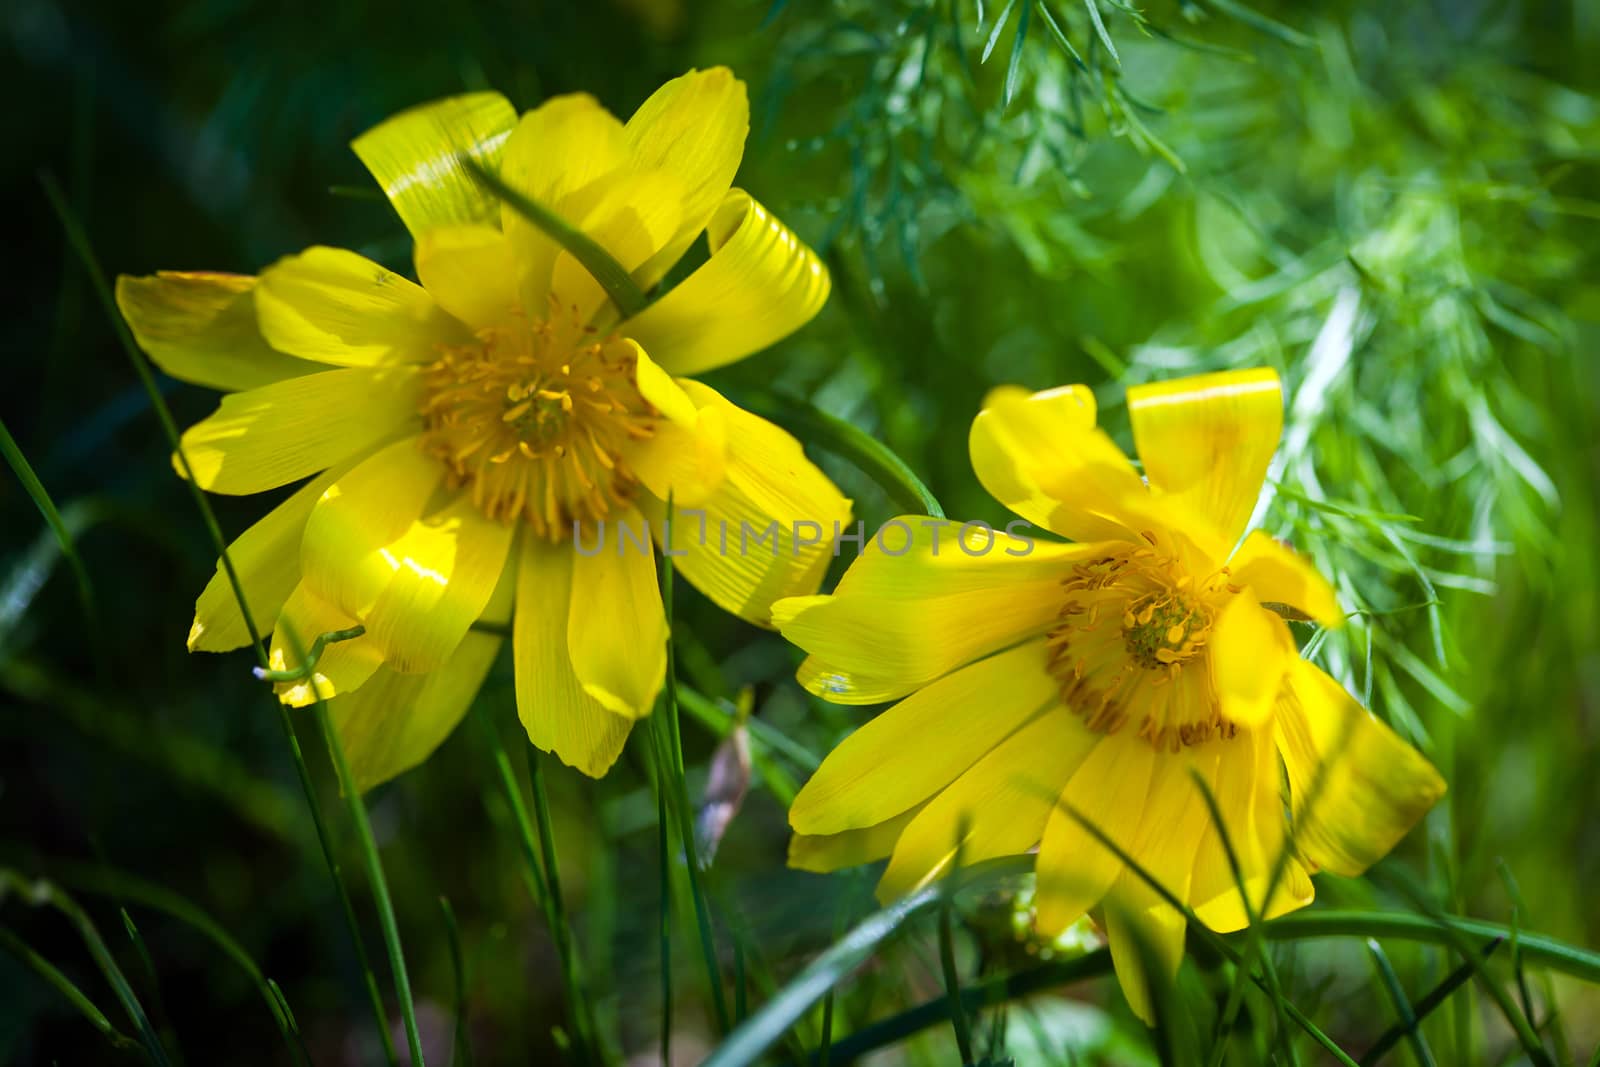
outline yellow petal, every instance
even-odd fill
[[[1313,893],[1311,881],[1299,859],[1290,858],[1274,892],[1272,906],[1263,910],[1261,906],[1284,844],[1287,826],[1281,799],[1279,756],[1270,730],[1244,731],[1225,744],[1212,788],[1253,909],[1271,918],[1310,903]],[[1200,920],[1213,930],[1227,932],[1244,928],[1250,920],[1219,829],[1209,818],[1196,852],[1189,894],[1190,906]]]
[[[1121,872],[1123,863],[1069,813],[1074,809],[1127,851],[1132,849],[1140,829],[1155,760],[1155,749],[1140,739],[1126,733],[1103,736],[1073,774],[1045,826],[1036,865],[1039,930],[1048,936],[1057,936],[1104,896]]]
[[[616,762],[634,720],[611,711],[586,692],[576,676],[568,649],[568,622],[572,609],[572,579],[576,554],[570,544],[554,545],[525,534],[521,545],[513,639],[517,711],[531,742],[542,751],[553,752],[567,765],[598,779]]]
[[[353,140],[351,147],[383,189],[397,213],[414,236],[440,225],[491,222],[498,218],[498,203],[460,163],[463,152],[491,171],[498,165],[506,140],[516,122],[515,110],[499,93],[481,92],[447,98],[401,112]]]
[[[1182,961],[1186,922],[1182,914],[1163,901],[1155,891],[1132,871],[1124,871],[1105,906],[1107,937],[1118,982],[1134,1013],[1148,1025],[1156,1024],[1156,987],[1170,987]]]
[[[834,525],[849,526],[850,503],[807,457],[796,440],[780,428],[733,405],[709,388],[687,379],[679,383],[705,416],[713,417],[712,431],[725,435],[724,477],[700,500],[688,499],[676,511],[672,544],[675,568],[718,606],[758,625],[770,626],[772,602],[782,597],[815,592],[832,557]],[[659,506],[645,505],[656,521],[664,517]]]
[[[908,685],[901,677],[882,677],[861,672],[844,670],[817,656],[805,657],[796,673],[796,679],[804,689],[832,703],[847,705],[869,705],[898,700],[920,686],[914,683]],[[776,602],[773,609],[776,625],[785,625],[782,621],[801,613],[811,606],[831,600],[828,596],[792,597]]]
[[[745,85],[724,67],[692,72],[667,82],[640,106],[624,127],[632,166],[639,171],[663,170],[674,174],[684,190],[681,221],[675,234],[638,272],[637,278],[644,289],[653,286],[682,255],[706,225],[731,184],[740,163],[749,127],[749,107]]]
[[[425,674],[402,674],[383,667],[359,690],[331,701],[328,708],[359,790],[366,791],[422,763],[446,739],[470,707],[498,654],[502,639],[480,633],[470,633],[442,667]]]
[[[575,226],[580,224],[597,197],[627,166],[628,154],[622,125],[587,94],[574,94],[550,98],[534,110],[523,115],[507,141],[499,175],[507,183]],[[501,207],[501,224],[515,251],[520,289],[530,316],[544,317],[554,263],[562,248],[508,204]]]
[[[696,374],[733,362],[778,342],[811,320],[826,302],[832,282],[820,259],[773,215],[742,191],[734,190],[724,199],[708,227],[711,258],[677,286],[617,329],[638,341],[675,374]]]
[[[669,241],[679,223],[684,191],[672,175],[664,171],[621,173],[567,199],[569,220],[609,253],[629,274],[638,275],[641,267]],[[609,295],[583,264],[564,250],[555,257],[551,275],[551,302],[586,322],[601,312],[603,322],[616,322],[619,310],[608,305]]]
[[[464,491],[439,511],[413,522],[407,531],[383,548],[379,555],[394,571],[363,618],[369,634],[381,647],[390,668],[405,673],[432,670],[444,663],[488,604],[503,571],[511,543],[513,527],[487,518]]]
[[[1083,385],[1057,388],[1029,395],[1016,388],[997,389],[989,395],[969,434],[969,455],[975,472],[989,494],[1024,519],[1080,542],[1138,538],[1138,524],[1125,521],[1128,505],[1148,493],[1118,447],[1096,427],[1093,394]]]
[[[585,691],[613,713],[635,719],[648,715],[665,678],[668,631],[658,584],[654,553],[646,521],[632,508],[620,512],[607,522],[605,543],[578,551],[573,563],[572,584],[583,596],[572,600],[567,623],[567,643],[575,673]]]
[[[370,635],[363,635],[352,639],[328,643],[317,658],[311,675],[303,680],[276,684],[275,689],[282,703],[298,707],[357,690],[366,683],[384,662],[382,649]],[[268,664],[272,670],[292,670],[300,667],[311,654],[314,643],[322,634],[353,629],[359,621],[320,598],[303,582],[297,586],[282,608],[272,635]]]
[[[284,258],[262,273],[254,298],[262,334],[273,347],[299,357],[345,366],[367,366],[427,362],[437,359],[443,346],[471,340],[470,334],[442,310],[421,286],[355,253],[341,249],[319,246]]]
[[[935,797],[899,836],[889,865],[877,887],[878,900],[886,902],[923,887],[947,873],[957,861],[966,866],[1002,856],[1022,854],[1037,844],[1064,783],[1097,740],[1078,717],[1057,704],[1018,729]]]
[[[437,227],[419,234],[414,252],[418,277],[430,297],[445,311],[473,329],[497,325],[515,313],[518,307],[515,254],[510,239],[496,227],[485,225]]]
[[[420,387],[414,368],[349,368],[304,376],[224,396],[216,413],[184,432],[181,444],[199,485],[209,491],[227,494],[246,494],[264,491],[312,475],[420,425],[417,410]],[[175,455],[173,466],[183,473]]]
[[[828,835],[814,835],[795,834],[791,836],[787,857],[788,866],[796,869],[824,873],[869,863],[889,856],[904,829],[923,809],[925,805],[918,805],[899,815],[875,826]]]
[[[818,663],[800,681],[816,695],[841,702],[862,702],[850,694],[889,692],[890,697],[906,693],[969,661],[1044,631],[1056,623],[1061,605],[1059,586],[1079,561],[1094,554],[1097,547],[1028,540],[922,516],[900,516],[885,523],[847,570],[831,597],[803,597],[776,604],[773,619],[787,639],[815,656]]]
[[[1231,578],[1234,583],[1251,588],[1262,602],[1286,605],[1326,626],[1335,627],[1343,625],[1344,618],[1332,588],[1312,566],[1274,538],[1258,530],[1249,534],[1230,561]]]
[[[1127,396],[1136,446],[1151,484],[1165,492],[1179,495],[1214,525],[1223,542],[1232,547],[1242,535],[1253,510],[1282,430],[1282,390],[1276,373],[1269,368],[1212,373],[1130,387]]]
[[[303,529],[314,504],[342,470],[335,469],[308,483],[243,533],[228,546],[228,556],[238,576],[252,620],[260,633],[265,633],[300,580],[300,548]],[[219,558],[215,573],[196,601],[194,621],[187,642],[190,651],[224,652],[244,646],[251,640],[231,584]]]
[[[301,544],[301,566],[308,588],[352,617],[363,619],[394,575],[393,561],[385,556],[388,546],[403,535],[422,513],[444,475],[439,463],[421,452],[415,437],[389,444],[328,485],[308,516]]]
[[[728,462],[727,422],[719,406],[695,410],[686,425],[668,420],[658,424],[653,435],[645,439],[628,441],[621,447],[621,454],[628,469],[658,501],[673,499],[678,507],[691,509],[703,504],[712,493],[724,483]],[[659,521],[659,516],[651,513],[652,522]]]
[[[162,272],[147,277],[119,276],[116,285],[116,302],[142,350],[166,373],[179,380],[229,391],[251,389],[325,368],[276,351],[260,336],[253,292],[258,280],[251,276],[204,272]]]
[[[1210,660],[1221,711],[1224,718],[1242,727],[1255,727],[1265,722],[1272,713],[1283,676],[1296,652],[1293,640],[1283,620],[1264,609],[1252,591],[1247,588],[1230,599],[1218,617],[1210,639]]]
[[[866,723],[837,746],[799,793],[789,811],[790,826],[803,835],[828,835],[872,826],[897,816],[946,787],[993,748],[1058,697],[1056,685],[1046,670],[1043,641],[1033,641],[974,663],[931,684]]]
[[[1351,697],[1337,682],[1311,663],[1296,658],[1292,665],[1276,716],[1276,739],[1288,773],[1297,847],[1308,862],[1338,874],[1356,877],[1393,848],[1445,791],[1445,783],[1429,762]]]

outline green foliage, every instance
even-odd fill
[[[286,7],[214,0],[167,9],[25,0],[2,14],[14,101],[5,190],[14,210],[0,441],[16,477],[0,494],[0,1059],[8,1062],[377,1063],[418,1047],[430,1062],[605,1062],[660,1053],[743,1064],[760,1055],[835,1064],[889,1046],[896,1062],[1138,1063],[1194,1062],[1585,1062],[1600,1036],[1596,838],[1600,500],[1600,283],[1600,18],[1588,3],[1271,3],[1252,0],[837,0],[810,4],[609,0],[588,4]],[[188,657],[182,647],[192,602],[217,557],[209,533],[238,534],[265,505],[217,498],[213,520],[172,476],[165,431],[210,410],[204,391],[137,378],[34,174],[54,174],[84,255],[116,273],[180,267],[251,271],[312,242],[355,247],[404,270],[410,245],[344,145],[400,107],[463,89],[498,87],[524,108],[555,92],[590,91],[622,115],[665,77],[714,62],[731,64],[752,86],[753,132],[739,180],[827,257],[835,295],[818,321],[774,351],[716,373],[713,384],[799,433],[872,525],[906,509],[1004,521],[969,471],[965,431],[987,388],[1088,382],[1123,445],[1127,386],[1193,371],[1268,364],[1284,375],[1291,409],[1260,520],[1335,577],[1348,626],[1299,634],[1310,653],[1439,765],[1452,791],[1398,853],[1364,881],[1319,877],[1319,907],[1222,939],[1197,934],[1153,1035],[1121,1003],[1104,949],[1052,957],[1012,936],[1015,871],[876,912],[861,877],[786,871],[786,803],[860,713],[804,698],[782,641],[722,615],[680,582],[674,607],[674,691],[605,782],[592,783],[529,753],[512,718],[509,662],[493,672],[473,717],[426,765],[340,811],[338,760],[299,750],[294,712],[275,725],[247,654]],[[706,867],[697,862],[692,809],[719,743],[741,729],[751,749],[751,789]],[[400,989],[375,977],[366,946],[378,936],[404,973]]]

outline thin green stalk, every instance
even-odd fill
[[[939,910],[938,923],[939,955],[958,1052],[963,1065],[975,1063],[970,1022],[962,1004],[962,994],[960,978],[955,959],[952,920],[953,905],[947,896]]]
[[[85,621],[99,648],[99,627],[98,612],[92,582],[77,550],[73,536],[52,499],[2,419],[0,419],[0,450],[53,533],[62,553],[72,571]]]
[[[523,859],[522,871],[535,905],[549,918],[549,909],[544,877],[539,863],[535,832],[508,756],[502,744],[487,707],[481,700],[474,704],[473,711],[488,744],[507,803],[518,831],[518,840]]]
[[[538,818],[531,817],[509,759],[486,705],[481,701],[475,703],[474,711],[491,751],[501,785],[516,828],[523,861],[522,869],[531,897],[544,916],[556,949],[574,1034],[582,1057],[598,1056],[598,1047],[591,1044],[594,1028],[589,1020],[587,1000],[584,996],[573,947],[559,897],[554,895],[559,889],[553,835],[548,838],[548,849],[543,848],[549,816],[542,809],[545,804],[542,777],[538,777],[537,752],[529,752],[529,777],[534,779],[535,806],[541,809]],[[541,869],[541,851],[545,855]]]
[[[167,1009],[161,992],[159,975],[144,939],[126,908],[119,905],[119,914],[125,929],[148,979],[150,994],[156,1018],[161,1020],[160,1031],[165,1038],[164,1045],[171,1045],[173,1059],[182,1067],[183,1057],[171,1024],[170,1014]]]
[[[1444,1003],[1453,993],[1472,978],[1474,971],[1472,963],[1462,963],[1416,1003],[1415,1012],[1417,1025]],[[1379,1037],[1360,1060],[1361,1067],[1372,1067],[1407,1034],[1408,1028],[1402,1024],[1393,1025]],[[1503,943],[1499,938],[1486,943],[1481,953],[1485,960]]]
[[[319,697],[314,703],[315,713],[325,739],[357,838],[374,898],[409,1047],[412,1067],[423,1067],[424,1061],[414,1003],[391,896],[365,806],[324,701]],[[285,630],[297,662],[303,659],[297,636]]]
[[[671,870],[672,858],[667,793],[658,780],[657,791],[659,881],[660,906],[659,919],[661,986],[661,1062],[666,1067],[671,1065],[671,1044],[674,1008],[671,942],[672,915]],[[652,730],[652,749],[657,758],[657,777],[661,775],[660,742],[656,731]]]
[[[92,1025],[117,1048],[138,1048],[138,1042],[117,1029],[94,1003],[62,972],[5,927],[0,927],[0,945],[52,987]]]
[[[452,968],[454,992],[454,1046],[458,1062],[465,1067],[472,1067],[473,1061],[467,1015],[467,988],[464,958],[462,950],[459,929],[453,909],[447,897],[440,895],[439,902],[448,940]]]
[[[562,895],[556,846],[540,761],[541,755],[537,750],[529,750],[528,769],[533,798],[535,818],[546,878],[546,897],[552,934],[556,941],[563,974],[563,979],[572,1008],[578,1043],[584,1057],[599,1061],[599,1046],[589,1018],[589,1003],[584,989]]]
[[[670,756],[668,772],[659,779],[663,788],[669,781],[672,787],[671,808],[675,811],[680,840],[686,857],[687,876],[714,1010],[720,1034],[727,1034],[732,1026],[722,982],[708,905],[700,881],[701,869],[686,778],[678,710],[675,654],[670,638],[667,643],[667,669],[665,675],[665,727]],[[674,570],[671,556],[664,553],[661,580],[664,615],[670,632],[674,622]],[[666,529],[671,531],[674,505],[670,495],[666,507]]]
[[[850,423],[797,398],[747,392],[738,396],[741,406],[776,423],[816,447],[847,460],[874,480],[897,505],[912,513],[944,518],[945,512],[935,496],[902,458],[885,444]]]
[[[38,176],[70,243],[83,266],[105,314],[149,398],[163,432],[176,457],[185,482],[219,558],[260,666],[266,670],[271,666],[219,524],[207,498],[196,482],[175,422],[146,361],[118,309],[88,237],[53,178],[46,172]],[[368,989],[387,1061],[393,1067],[398,1062],[372,968],[368,962],[354,912],[331,845],[314,786],[304,760],[290,715],[280,702],[274,701],[313,821],[320,846],[332,877]]]
[[[603,246],[558,216],[555,212],[510,186],[495,173],[467,154],[463,153],[458,157],[462,166],[493,194],[559,244],[577,260],[606,292],[624,318],[631,317],[644,309],[649,300],[628,272]]]
[[[1435,1067],[1436,1063],[1425,1037],[1420,1030],[1420,1020],[1404,990],[1394,969],[1380,943],[1375,938],[1367,938],[1366,945],[1374,966],[1396,1012],[1401,1029],[1410,1042],[1419,1067]],[[1368,1062],[1364,1056],[1363,1062]]]

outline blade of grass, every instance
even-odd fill
[[[305,1055],[300,1034],[281,992],[274,993],[272,983],[242,946],[214,919],[200,907],[173,891],[112,868],[72,865],[53,870],[54,877],[63,884],[80,892],[105,896],[142,906],[161,913],[193,929],[215,945],[248,975],[266,1001],[286,1041],[297,1050],[303,1062]]]
[[[149,983],[149,989],[155,1015],[161,1021],[160,1030],[165,1039],[162,1045],[171,1047],[174,1059],[181,1065],[183,1057],[172,1029],[170,1018],[161,992],[159,975],[144,939],[126,908],[119,905],[119,914],[129,939],[135,950]]]
[[[1420,1020],[1402,987],[1392,965],[1377,939],[1367,938],[1366,944],[1376,971],[1389,996],[1398,1016],[1398,1028],[1410,1041],[1419,1067],[1435,1067],[1436,1062],[1424,1036],[1419,1029]],[[1375,1058],[1371,1052],[1360,1061],[1364,1066],[1375,1062]]]
[[[0,450],[56,538],[62,554],[73,574],[85,622],[98,650],[100,632],[95,594],[88,572],[79,554],[71,531],[45,488],[2,419],[0,419]]]
[[[174,420],[146,360],[117,309],[103,271],[82,226],[51,175],[42,171],[38,177],[76,255],[85,269],[104,312],[148,396],[221,563],[261,668],[266,669],[271,666],[215,513],[195,479]],[[399,1062],[388,1030],[388,1022],[343,879],[292,720],[282,702],[274,701],[326,864],[329,869],[365,980],[387,1062],[393,1067]]]
[[[1384,938],[1447,945],[1447,938],[1434,922],[1410,913],[1337,910],[1301,912],[1260,923],[1261,936],[1272,942],[1293,942],[1331,938]],[[992,978],[963,990],[963,1002],[971,1012],[1015,1000],[1062,985],[1111,973],[1109,951],[1101,949],[1073,960],[1053,961],[1029,970]],[[949,999],[943,992],[920,1005],[872,1024],[832,1044],[834,1062],[849,1062],[949,1020]],[[1522,946],[1527,959],[1595,984],[1600,984],[1600,955],[1544,936],[1523,934]],[[1509,936],[1508,928],[1484,921],[1448,916],[1445,920],[1468,936],[1488,938],[1482,953],[1486,955]],[[1433,991],[1416,1002],[1417,1015],[1423,1019],[1445,1001],[1451,992],[1470,979],[1474,969],[1465,963]],[[1235,936],[1223,941],[1225,957],[1238,950],[1245,938]],[[1398,1029],[1385,1036],[1389,1047],[1404,1037]],[[1362,1062],[1370,1063],[1371,1051]],[[1027,860],[1022,870],[1032,869]]]
[[[657,791],[659,882],[660,905],[659,920],[661,987],[661,1061],[663,1065],[671,1065],[671,1040],[674,1016],[671,940],[672,916],[670,821],[666,789],[658,782]],[[656,755],[659,776],[661,768],[659,731],[652,730],[653,750]]]
[[[127,1049],[138,1047],[139,1042],[118,1030],[105,1015],[68,977],[9,930],[0,925],[0,947],[6,950],[53,988],[93,1026],[116,1047]]]
[[[693,810],[687,787],[679,717],[674,648],[669,638],[667,645],[667,665],[663,706],[665,753],[669,758],[658,784],[670,788],[669,808],[675,813],[679,838],[686,858],[687,875],[712,1002],[720,1034],[727,1034],[732,1025],[722,981],[708,904],[700,881],[701,867],[693,821]],[[662,558],[661,589],[664,613],[669,633],[674,623],[674,579],[673,556],[663,551]],[[670,494],[666,504],[666,530],[672,531],[674,503]]]
[[[626,270],[597,242],[541,204],[513,188],[477,160],[464,153],[458,157],[462,166],[493,194],[559,244],[577,260],[606,292],[624,318],[631,317],[644,309],[649,300]]]
[[[506,751],[486,705],[480,701],[475,704],[474,711],[487,742],[516,828],[519,847],[523,859],[522,870],[530,895],[543,914],[555,947],[579,1056],[586,1062],[597,1054],[591,1039],[595,1029],[590,1017],[572,941],[556,883],[559,878],[553,834],[548,834],[549,821],[536,751],[530,751],[528,765],[537,815],[531,817]]]
[[[1112,838],[1074,807],[1069,805],[1063,810],[1113,854],[1170,906],[1182,914],[1190,928],[1237,966],[1242,966],[1244,957],[1220,936],[1199,922],[1187,905],[1176,896]],[[1344,1067],[1359,1067],[1337,1044],[1292,1004],[1283,1001],[1284,1012]],[[1252,980],[1265,989],[1265,979],[1252,975]],[[1271,901],[1271,886],[1263,899]],[[1264,923],[1253,929],[1263,928]]]
[[[938,501],[905,461],[886,445],[849,423],[797,398],[754,393],[740,393],[740,406],[777,424],[816,447],[847,460],[874,480],[892,500],[909,512],[944,519],[945,513]]]
[[[1190,773],[1207,807],[1208,816],[1217,830],[1231,874],[1247,917],[1248,927],[1252,929],[1260,922],[1260,912],[1250,898],[1240,862],[1214,792],[1197,769],[1191,768]],[[1293,1065],[1298,1062],[1288,1036],[1288,1023],[1281,986],[1270,953],[1261,953],[1261,961],[1269,995],[1278,1018],[1278,1037],[1283,1062]],[[1211,1067],[1222,1067],[1232,1026],[1221,1025],[1219,1019],[1219,1027]],[[1252,956],[1245,955],[1241,973],[1253,964]],[[1262,908],[1271,900],[1269,895],[1262,900]],[[1232,988],[1239,991],[1241,984],[1236,980]]]
[[[544,863],[546,894],[552,933],[556,940],[565,982],[572,1002],[575,1026],[582,1055],[599,1062],[599,1047],[589,1015],[589,1003],[584,988],[562,894],[556,845],[541,765],[542,753],[530,747],[528,758],[528,770],[534,805],[535,820]]]
[[[48,907],[60,912],[77,931],[94,961],[110,985],[138,1035],[138,1042],[150,1061],[160,1067],[170,1067],[172,1061],[154,1031],[147,1013],[88,915],[74,899],[52,883],[41,879],[30,882],[13,870],[0,868],[0,904],[11,894],[32,907]]]
[[[472,1067],[473,1061],[467,1015],[465,964],[461,944],[459,929],[453,909],[447,897],[440,895],[439,902],[449,947],[453,978],[454,1002],[454,1034],[453,1045],[458,1063],[465,1067]]]
[[[703,1062],[702,1067],[742,1067],[755,1062],[809,1010],[910,919],[937,904],[950,889],[941,885],[929,887],[904,897],[868,917],[814,959],[738,1028]],[[968,868],[950,877],[959,880],[960,887],[1032,869],[1031,857],[1012,857]]]
[[[998,43],[1017,0],[1008,0],[1006,7],[1002,10],[995,23],[986,42],[980,57],[980,64],[986,63]],[[980,12],[979,25],[980,33],[982,20]]]
[[[1014,97],[1021,80],[1023,51],[1030,23],[1032,6],[1024,0],[1020,7],[1017,27],[1003,85],[1002,100],[1002,110],[1008,108]]]
[[[1084,0],[1093,27],[1099,39],[1110,55],[1113,61],[1118,67],[1122,66],[1119,54],[1103,20],[1096,0]]]
[[[1073,959],[1052,961],[1028,970],[990,978],[962,990],[962,1004],[968,1012],[974,1013],[1079,981],[1111,974],[1112,968],[1109,950],[1102,948]],[[951,1004],[948,997],[942,993],[917,1006],[866,1026],[835,1043],[831,1050],[839,1063],[854,1062],[870,1053],[902,1041],[924,1030],[948,1021]],[[817,1067],[825,1067],[820,1053],[809,1061]]]
[[[1469,961],[1461,964],[1417,1003],[1412,1020],[1408,1023],[1404,1019],[1381,1035],[1359,1062],[1362,1067],[1373,1067],[1403,1038],[1411,1035],[1425,1018],[1445,1002],[1452,993],[1470,980],[1474,972],[1473,966]],[[1486,960],[1504,940],[1497,938],[1484,945],[1482,955]]]
[[[1503,988],[1488,973],[1479,957],[1478,946],[1472,944],[1465,935],[1444,919],[1443,913],[1414,881],[1397,867],[1390,865],[1381,868],[1385,881],[1396,888],[1432,921],[1438,925],[1449,946],[1465,961],[1473,966],[1480,985],[1507,1021],[1535,1067],[1548,1067],[1551,1059],[1540,1038],[1533,1029],[1531,1019],[1524,1015]]]

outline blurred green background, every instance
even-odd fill
[[[624,117],[658,84],[692,66],[728,64],[750,85],[753,129],[739,181],[823,253],[835,277],[832,303],[799,337],[711,379],[737,399],[803,398],[864,428],[904,457],[957,517],[1002,518],[969,472],[965,431],[988,387],[1089,382],[1125,446],[1124,387],[1193,370],[1267,363],[1283,373],[1292,403],[1265,523],[1336,576],[1353,625],[1318,644],[1317,656],[1442,768],[1451,793],[1370,881],[1319,880],[1319,902],[1411,906],[1399,887],[1414,881],[1445,909],[1532,928],[1582,946],[1600,944],[1600,613],[1595,596],[1600,474],[1600,7],[1583,0],[1309,4],[1171,0],[1032,3],[891,0],[421,4],[9,0],[0,14],[7,210],[0,415],[77,536],[99,618],[91,628],[51,534],[14,477],[0,477],[0,866],[52,878],[80,898],[169,1041],[190,1064],[288,1062],[276,1028],[244,972],[187,924],[150,905],[151,885],[203,907],[282,987],[318,1064],[377,1062],[361,976],[270,699],[249,676],[249,655],[187,655],[183,638],[214,555],[145,397],[40,188],[41,170],[59,181],[109,274],[197,268],[252,272],[311,243],[340,244],[409,271],[407,237],[346,143],[402,107],[468,89],[497,88],[523,109],[554,93],[588,91]],[[453,970],[438,897],[448,897],[459,920],[476,1062],[549,1062],[565,1015],[552,943],[526,891],[482,732],[469,720],[428,764],[369,796],[434,1063],[450,1058]],[[861,715],[809,701],[789,679],[795,654],[684,590],[676,639],[685,680],[714,700],[751,699],[757,717],[798,751],[752,742],[764,762],[707,879],[755,1002],[870,907],[870,878],[787,872],[782,795]],[[602,784],[550,769],[567,890],[599,1017],[631,1062],[652,1063],[660,1022],[656,808],[641,752],[632,748]],[[1147,1062],[1154,1053],[1108,980],[1013,1008],[1006,1044],[1018,1062]],[[13,956],[0,952],[0,1063],[131,1063]],[[1359,1052],[1393,1016],[1357,942],[1282,950],[1299,1005]],[[924,935],[883,954],[839,996],[837,1035],[937,994],[940,984]],[[0,923],[72,977],[109,1013],[116,1003],[63,918],[0,891]],[[1498,1062],[1509,1046],[1504,1024],[1469,988],[1427,1024],[1454,1062]],[[688,1063],[713,1040],[689,924],[678,939],[676,1047]],[[1600,995],[1572,981],[1532,991],[1582,1063],[1600,1036]],[[997,974],[1023,954],[980,908],[962,934],[968,966]],[[839,457],[815,451],[872,527],[899,510],[880,488]],[[371,902],[342,820],[332,820],[370,954],[388,988]],[[1452,966],[1440,952],[1391,949],[1408,989],[1426,991]],[[888,1052],[888,1062],[952,1062],[944,1029]],[[719,731],[685,720],[691,786],[700,783]],[[162,380],[181,424],[210,412],[212,393]],[[217,498],[223,530],[234,536],[266,509],[262,499]],[[328,812],[340,809],[310,718],[299,725]],[[509,661],[480,698],[509,722]],[[1195,996],[1216,977],[1201,958]]]

